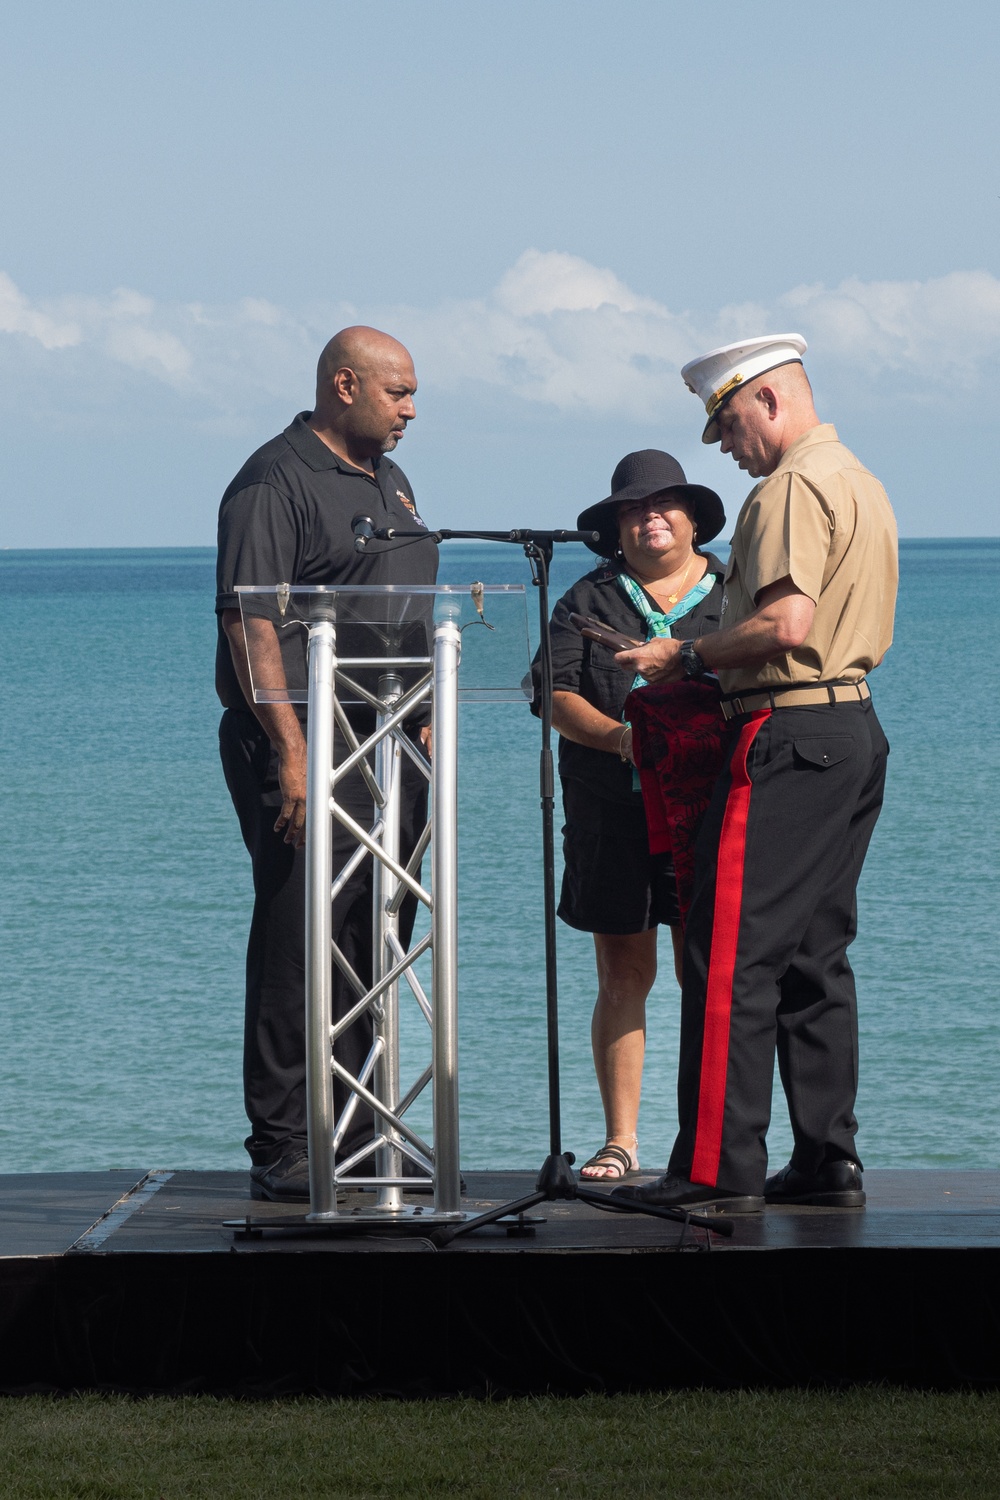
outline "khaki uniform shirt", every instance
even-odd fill
[[[726,578],[720,629],[733,627],[755,612],[760,591],[786,577],[817,605],[813,623],[804,645],[761,666],[720,669],[719,676],[724,693],[810,681],[860,681],[882,658],[891,643],[898,577],[897,534],[894,516],[883,487],[839,441],[834,426],[822,423],[798,438],[784,454],[776,470],[757,485],[744,504],[737,521]]]

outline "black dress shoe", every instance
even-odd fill
[[[846,1208],[863,1207],[866,1201],[866,1195],[863,1189],[861,1167],[845,1158],[825,1163],[815,1174],[802,1173],[789,1164],[765,1183],[764,1197],[768,1204],[796,1204]]]
[[[711,1186],[693,1183],[670,1172],[652,1183],[643,1185],[627,1184],[612,1190],[611,1198],[625,1202],[638,1202],[654,1206],[696,1210],[710,1208],[717,1212],[738,1214],[755,1213],[763,1210],[765,1200],[757,1195],[742,1194]]]
[[[270,1163],[252,1165],[250,1171],[250,1193],[252,1199],[279,1202],[310,1202],[308,1155],[304,1148],[299,1148]]]

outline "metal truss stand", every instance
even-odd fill
[[[330,621],[310,629],[306,910],[307,1109],[309,1132],[310,1210],[303,1223],[345,1233],[410,1220],[419,1231],[461,1215],[458,1147],[457,998],[457,680],[462,641],[457,623],[447,620],[434,626],[432,669],[405,694],[397,667],[414,666],[414,659],[383,660],[375,698],[376,730],[358,744],[335,695],[335,625]],[[432,782],[432,815],[406,868],[399,863],[401,757],[417,755],[402,722],[430,694],[434,758],[417,762]],[[365,857],[373,859],[373,985],[366,990],[332,940],[332,899]],[[406,980],[432,1029],[433,1064],[401,1095],[399,1039],[399,980]],[[358,826],[336,802],[336,782],[356,765],[363,767],[372,751],[376,760],[372,789],[377,819],[371,833]],[[355,1079],[336,1058],[336,1038],[366,1011],[373,1017],[373,1045],[361,1074]],[[398,938],[398,910],[408,891],[431,912],[431,932],[406,953]],[[337,1166],[336,1151],[360,1101],[373,1110],[377,1129],[372,1142]],[[404,1113],[433,1077],[434,1145],[432,1149],[408,1123]],[[402,1201],[404,1158],[434,1180],[434,1211]],[[357,852],[332,882],[332,814],[358,839]],[[337,1183],[350,1173],[353,1185],[376,1189],[375,1207],[346,1213],[337,1208]],[[331,955],[358,994],[356,1005],[331,1028],[333,999]],[[428,949],[432,954],[432,994],[429,1003],[412,967]],[[352,744],[351,753],[332,772],[334,719]],[[334,1120],[333,1077],[348,1086],[352,1095],[339,1121]],[[415,878],[429,841],[431,849],[431,894]],[[359,1177],[358,1166],[377,1152],[378,1174]]]
[[[484,621],[483,598],[517,604],[525,627],[523,587],[503,585],[402,590],[390,588],[295,589],[282,585],[243,592],[278,600],[273,634],[297,623],[307,630],[307,689],[297,694],[283,683],[258,690],[258,678],[268,670],[266,652],[251,674],[257,699],[308,702],[306,832],[306,1079],[310,1202],[306,1215],[259,1216],[229,1223],[243,1236],[273,1229],[343,1235],[385,1230],[426,1235],[431,1227],[463,1220],[459,1159],[457,889],[458,678],[462,651],[462,609]],[[368,857],[373,861],[373,978],[365,985],[333,940],[332,905],[342,887]],[[432,1061],[403,1093],[400,1076],[399,982],[405,981],[431,1029]],[[402,756],[409,756],[431,783],[431,815],[405,867],[400,861]],[[364,776],[375,803],[374,826],[364,829],[337,801],[337,783],[355,768]],[[365,1014],[372,1018],[372,1046],[357,1077],[336,1058],[336,1039]],[[398,935],[400,906],[410,894],[430,912],[430,931],[406,951]],[[337,1151],[359,1103],[370,1107],[375,1119],[375,1138],[341,1162]],[[407,1121],[407,1110],[431,1082],[433,1086],[433,1146]],[[406,732],[406,719],[430,699],[433,756],[423,755]],[[360,741],[342,704],[345,700],[366,703],[375,713],[375,731]],[[335,879],[333,873],[333,819],[337,819],[358,845]],[[358,629],[378,637],[379,655],[338,655],[338,633],[356,642]],[[332,1024],[334,963],[358,999]],[[376,1200],[349,1210],[338,1206],[338,1184],[373,1190]],[[414,1175],[433,1182],[433,1205],[404,1203],[403,1192],[415,1189]],[[427,953],[433,978],[428,999],[413,966]],[[346,1086],[349,1099],[338,1120],[334,1114],[334,1077]],[[417,877],[429,846],[432,866],[429,891]],[[334,765],[334,731],[341,735],[348,752]],[[375,1156],[375,1174],[364,1176],[364,1162]],[[527,658],[522,654],[515,689]],[[395,626],[377,623],[395,617]]]

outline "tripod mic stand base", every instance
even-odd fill
[[[536,1191],[543,1195],[545,1199],[552,1201],[563,1199],[571,1199],[577,1196],[577,1182],[572,1170],[575,1157],[571,1152],[562,1154],[551,1154],[547,1157],[540,1170],[536,1182]]]
[[[515,1201],[500,1204],[484,1213],[469,1218],[463,1223],[447,1225],[433,1231],[429,1237],[436,1247],[443,1248],[459,1237],[491,1224],[523,1217],[527,1211],[544,1202],[580,1201],[614,1214],[635,1214],[664,1219],[683,1226],[707,1230],[724,1237],[732,1237],[734,1225],[723,1216],[692,1213],[688,1210],[612,1199],[609,1194],[579,1183],[571,1170],[575,1158],[572,1153],[557,1154],[553,1153],[544,1162],[537,1179],[535,1192]]]

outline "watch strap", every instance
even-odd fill
[[[705,663],[695,647],[694,639],[689,639],[681,642],[680,649],[680,656],[682,661],[685,679],[699,676],[705,672]]]

